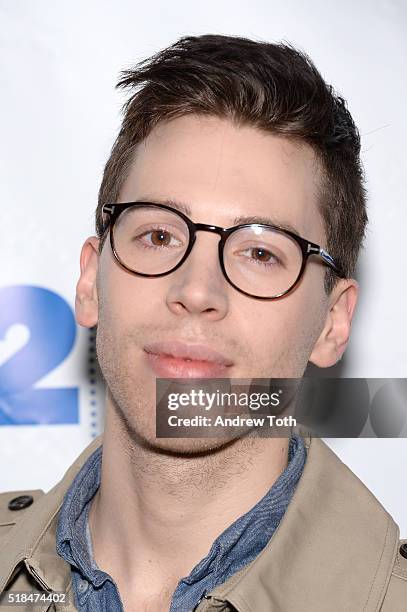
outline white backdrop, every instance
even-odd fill
[[[50,489],[101,426],[104,393],[93,371],[93,340],[88,331],[75,327],[72,316],[80,247],[85,237],[93,232],[93,215],[103,167],[119,126],[119,110],[124,98],[113,89],[120,71],[185,35],[208,33],[235,34],[271,41],[288,40],[308,52],[324,76],[348,101],[349,107],[362,135],[363,160],[368,179],[370,225],[365,251],[361,258],[358,276],[361,286],[361,297],[342,374],[355,377],[407,377],[405,232],[407,227],[406,184],[406,125],[407,5],[403,0],[281,1],[274,0],[189,2],[182,0],[149,2],[93,0],[34,0],[0,0],[1,87],[0,106],[0,173],[2,201],[0,211],[0,306],[3,310],[0,334],[0,490],[27,488]],[[400,524],[402,533],[407,537],[406,501],[407,440],[403,439],[328,440],[345,462],[361,477]],[[3,388],[11,361],[17,357],[18,380],[11,382],[17,398],[15,405],[8,402]],[[37,404],[46,407],[40,414],[35,409]]]

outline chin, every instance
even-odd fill
[[[143,436],[138,433],[139,442],[145,447],[160,454],[164,454],[180,456],[194,456],[212,454],[232,444],[238,439],[238,436],[234,438],[229,437],[205,438],[160,438]]]

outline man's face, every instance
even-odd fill
[[[203,345],[225,356],[231,363],[225,370],[224,377],[240,378],[301,377],[325,321],[327,305],[323,284],[325,268],[316,261],[309,263],[301,282],[296,289],[282,299],[271,301],[257,300],[237,292],[223,277],[218,258],[218,235],[198,231],[196,242],[188,259],[174,273],[158,278],[143,278],[124,271],[115,261],[108,240],[104,244],[98,266],[97,281],[98,315],[97,354],[113,401],[132,429],[145,440],[157,446],[190,450],[199,448],[200,440],[155,440],[155,380],[160,371],[145,351],[152,343],[171,341]],[[188,205],[192,221],[224,227],[233,226],[235,217],[246,216],[270,217],[276,224],[290,224],[304,237],[319,244],[325,243],[322,220],[317,207],[319,178],[317,161],[311,148],[278,136],[263,133],[251,127],[235,127],[231,122],[212,117],[185,116],[157,126],[140,146],[120,194],[119,203],[141,200],[162,203],[170,200]]]

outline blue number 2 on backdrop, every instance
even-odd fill
[[[79,391],[77,387],[35,388],[36,383],[62,363],[69,354],[74,344],[76,333],[75,319],[70,305],[58,294],[45,288],[33,286],[11,286],[0,288],[0,343],[4,344],[6,351],[6,360],[0,364],[0,425],[59,424],[67,424],[78,423],[79,408]],[[11,332],[14,325],[14,331],[18,327],[26,328],[27,338],[7,359],[7,341],[11,339]]]

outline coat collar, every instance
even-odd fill
[[[209,598],[202,601],[197,610],[211,610],[228,600],[238,611],[279,610],[305,609],[317,612],[330,609],[376,611],[391,573],[398,543],[399,531],[397,526],[373,495],[321,439],[306,439],[308,454],[304,470],[292,499],[276,532],[258,557],[246,567],[211,592]],[[48,493],[37,500],[30,511],[19,519],[17,529],[11,529],[5,537],[0,555],[0,593],[4,588],[17,565],[23,561],[32,574],[50,590],[67,591],[71,577],[70,565],[55,552],[56,529],[58,513],[66,493],[79,469],[102,442],[101,435],[85,449],[68,470],[62,480]]]
[[[211,593],[215,600],[229,601],[239,611],[252,612],[260,610],[311,610],[321,612],[328,610],[361,610],[371,612],[379,609],[395,560],[399,535],[398,526],[369,490],[321,439],[307,440],[308,456],[303,473],[290,504],[277,530],[265,548],[252,563]],[[210,609],[209,601],[197,610]]]

